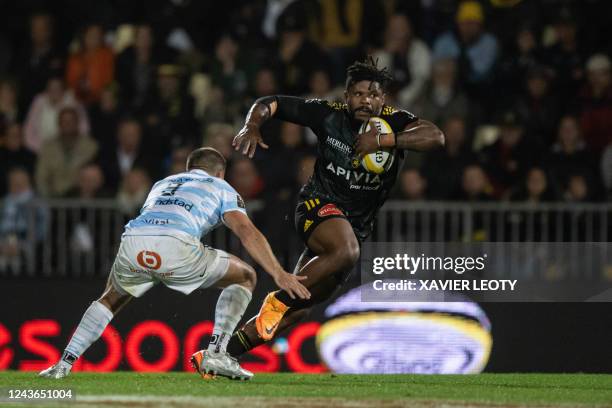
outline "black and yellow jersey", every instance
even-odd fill
[[[386,172],[379,174],[368,172],[355,157],[354,148],[358,130],[362,123],[352,118],[345,104],[329,102],[317,99],[307,99],[285,96],[276,96],[277,107],[275,118],[287,121],[311,128],[318,138],[318,155],[313,175],[299,193],[302,200],[316,197],[335,204],[344,212],[355,231],[358,238],[365,239],[369,234],[378,209],[384,204],[395,181],[403,159],[403,151],[395,150],[393,164]],[[410,123],[416,121],[417,117],[411,113],[388,106],[384,106],[379,116],[388,122],[394,132],[400,132]]]

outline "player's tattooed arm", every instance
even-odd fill
[[[274,116],[275,118],[308,127],[321,123],[323,119],[333,108],[326,101],[287,96],[276,95],[263,97],[255,101],[248,114],[243,127],[234,139],[233,144],[236,151],[242,149],[242,153],[252,158],[258,145],[267,149],[268,147],[263,141],[260,131],[260,127],[269,119]]]
[[[444,146],[445,142],[445,137],[443,133],[437,126],[430,122],[425,120],[420,119],[408,125],[403,131],[385,137],[381,137],[381,146],[394,146],[399,149],[403,149],[423,152],[435,149]]]
[[[248,113],[243,127],[234,138],[232,144],[236,151],[240,150],[242,147],[242,153],[252,158],[257,147],[260,146],[265,149],[268,149],[268,145],[264,143],[260,130],[261,125],[273,115],[276,109],[276,101],[274,100],[268,104],[258,100],[252,106]]]

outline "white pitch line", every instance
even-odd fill
[[[167,396],[145,395],[140,396],[134,395],[86,395],[77,397],[75,401],[69,404],[70,408],[114,407],[127,407],[131,408],[144,407],[174,407],[178,408],[193,407],[235,408],[239,406],[247,406],[253,408],[327,408],[331,406],[342,408],[363,408],[375,406],[381,408],[485,408],[489,407],[500,408],[552,408],[552,405],[530,405],[497,403],[499,404],[475,403],[433,400],[391,399],[365,399],[357,400],[353,399],[312,397],[297,397],[229,396],[225,397],[219,396]],[[573,407],[581,405],[565,405],[560,406]]]

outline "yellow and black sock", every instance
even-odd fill
[[[230,355],[234,357],[238,357],[250,351],[253,347],[248,337],[244,331],[240,329],[235,332],[230,339],[227,346],[226,350]]]

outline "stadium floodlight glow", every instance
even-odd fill
[[[418,303],[380,302],[369,306],[367,302],[360,302],[356,309],[350,308],[359,292],[358,287],[340,298],[327,309],[327,315],[334,317],[320,327],[317,337],[317,348],[322,359],[330,370],[338,373],[367,374],[417,373],[422,374],[468,374],[481,372],[487,363],[492,345],[489,320],[477,304],[468,301],[449,303],[442,302]]]

